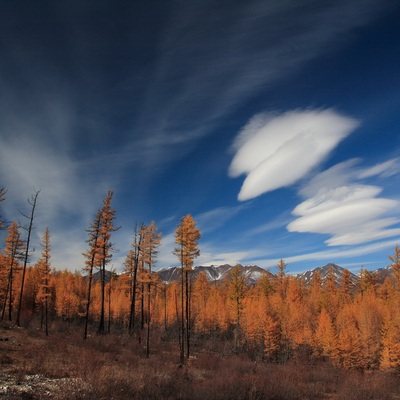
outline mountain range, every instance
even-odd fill
[[[207,278],[209,282],[216,281],[223,281],[229,273],[234,266],[227,264],[216,266],[215,265],[207,266],[194,266],[192,274],[193,278],[195,278],[201,273],[205,273]],[[258,266],[254,265],[255,266],[242,266],[244,274],[248,280],[249,284],[255,284],[262,275],[268,274],[272,275],[270,272]],[[168,283],[179,280],[181,276],[181,267],[172,267],[170,268],[165,268],[157,271],[159,275],[161,280]]]
[[[295,276],[304,280],[307,286],[311,282],[312,278],[317,271],[320,273],[322,284],[326,280],[331,269],[332,268],[338,285],[345,269],[342,267],[333,263],[329,263],[327,264],[304,272]],[[209,282],[216,282],[223,281],[234,266],[227,264],[217,266],[213,265],[209,266],[195,266],[193,269],[193,277],[196,278],[200,273],[204,272]],[[241,266],[250,284],[255,284],[262,275],[269,274],[272,278],[274,274],[256,265],[248,266]],[[168,283],[180,280],[181,274],[181,269],[178,267],[173,267],[169,268],[164,268],[158,271],[157,271],[162,281]],[[391,269],[387,267],[368,272],[374,275],[378,283],[383,282],[385,278],[391,275]],[[360,279],[359,274],[350,273],[350,278],[356,285]]]

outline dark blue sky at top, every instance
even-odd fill
[[[173,231],[182,215],[192,213],[203,232],[200,263],[239,263],[273,267],[280,258],[287,259],[289,270],[294,272],[331,262],[352,268],[385,266],[399,234],[400,83],[400,5],[395,1],[332,1],[291,0],[267,1],[243,1],[104,1],[98,2],[4,1],[0,5],[0,185],[7,186],[7,197],[1,208],[9,220],[21,218],[17,210],[27,208],[26,200],[36,187],[41,189],[37,219],[36,242],[47,225],[52,235],[55,267],[81,269],[86,230],[108,188],[115,190],[116,224],[123,226],[114,236],[118,250],[113,261],[119,269],[128,249],[134,222],[155,220],[164,236],[158,267],[174,265]],[[286,124],[262,134],[259,147],[264,170],[230,173],[230,166],[242,147],[238,134],[242,132],[244,142],[251,141],[250,122],[259,115],[262,129],[271,121],[287,121],[291,115],[298,119],[298,130],[264,159],[261,148],[273,148],[276,140],[284,134]],[[317,218],[298,221],[292,210],[308,199],[317,213],[320,200],[326,207],[337,200],[338,208],[328,210],[319,220],[348,219],[346,204],[358,204],[359,195],[365,215],[340,226],[320,226]],[[290,147],[291,140],[298,140],[298,149],[308,146],[302,134],[310,129],[317,147],[331,140],[335,143],[319,156]],[[314,193],[308,186],[330,167],[337,187],[319,180]],[[275,153],[286,158],[278,173],[271,174],[276,166]],[[267,180],[279,182],[272,188],[256,191]],[[332,133],[322,133],[324,124],[332,125]],[[239,168],[246,169],[246,157],[238,161]],[[341,176],[334,167],[346,162]],[[325,243],[331,238],[340,238],[335,246]],[[367,173],[368,169],[380,165],[379,172]],[[357,243],[346,237],[361,235]],[[298,169],[298,177],[287,177]],[[382,190],[377,195],[371,187]]]

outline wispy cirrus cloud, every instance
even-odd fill
[[[393,249],[398,244],[398,240],[387,240],[381,242],[348,248],[342,249],[331,249],[315,252],[301,254],[285,257],[285,262],[289,264],[304,261],[315,261],[326,260],[330,261],[338,259],[365,256],[372,254],[378,251]],[[272,267],[277,265],[280,259],[281,258],[262,260],[267,265]],[[359,263],[358,268],[363,267]],[[367,260],[366,264],[368,264]]]
[[[258,115],[252,118],[238,136],[234,144],[236,152],[229,169],[229,175],[234,178],[243,174],[247,175],[238,196],[241,201],[248,200],[270,191],[293,184],[305,176],[316,166],[348,135],[359,125],[358,121],[352,118],[343,116],[332,110],[310,110],[306,111],[292,111],[277,116],[265,115]]]
[[[144,75],[150,83],[144,91],[140,111],[131,129],[146,133],[146,140],[133,138],[131,147],[127,145],[126,150],[141,148],[140,154],[148,154],[147,160],[156,160],[160,162],[187,154],[199,139],[213,132],[222,119],[232,114],[237,107],[304,67],[309,62],[351,39],[353,30],[368,23],[390,7],[374,0],[349,2],[341,0],[330,4],[322,3],[310,7],[308,1],[277,0],[267,2],[257,0],[234,3],[228,8],[223,4],[207,1],[200,4],[188,2],[173,5],[158,44],[159,54],[153,65]]]

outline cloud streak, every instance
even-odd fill
[[[289,264],[304,261],[308,261],[327,260],[331,261],[337,259],[358,257],[367,255],[375,253],[375,252],[389,249],[393,249],[398,243],[395,239],[381,242],[370,244],[363,246],[359,246],[343,249],[332,249],[315,252],[308,253],[285,257],[285,261]],[[265,260],[265,263],[269,266],[275,266],[279,262],[280,258],[272,259]],[[361,268],[362,264],[359,265]]]
[[[382,192],[382,187],[361,184],[356,181],[363,178],[381,175],[393,170],[398,160],[394,159],[366,169],[355,168],[355,160],[350,160],[335,166],[315,177],[300,193],[309,197],[293,209],[292,214],[298,217],[287,226],[288,231],[304,233],[305,232],[325,234],[331,237],[324,242],[329,246],[354,245],[388,238],[400,235],[400,228],[396,227],[390,228],[399,223],[398,212],[400,201],[379,197]],[[396,215],[391,217],[383,217],[389,214]]]
[[[243,174],[247,175],[238,196],[241,201],[248,200],[282,187],[288,186],[300,180],[324,159],[338,144],[342,140],[354,130],[359,124],[355,119],[343,116],[332,110],[326,110],[320,111],[311,110],[307,111],[292,111],[273,117],[269,115],[257,115],[244,127],[234,143],[236,153],[229,168],[229,175],[234,178]]]
[[[364,25],[389,7],[374,0],[364,1],[358,0],[351,2],[341,0],[331,4],[319,4],[309,8],[309,1],[278,0],[280,1],[257,1],[237,2],[228,8],[222,3],[207,1],[201,3],[185,2],[174,5],[158,43],[160,53],[146,78],[151,83],[144,92],[144,100],[137,120],[131,129],[145,132],[150,139],[145,141],[133,139],[132,148],[143,146],[142,154],[152,154],[150,160],[169,161],[168,154],[176,158],[188,153],[199,139],[212,133],[220,121],[234,112],[238,106],[264,91],[274,86],[277,82],[299,70],[316,57],[333,50],[348,39],[353,29]],[[178,150],[168,145],[173,142],[180,146]],[[152,139],[155,131],[157,140]]]

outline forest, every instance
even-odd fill
[[[68,330],[78,332],[84,342],[104,339],[110,335],[120,335],[137,344],[140,354],[144,359],[159,356],[160,344],[166,344],[173,351],[180,366],[187,368],[200,349],[213,349],[221,356],[240,355],[253,362],[280,366],[296,362],[311,366],[321,362],[327,363],[338,370],[399,372],[400,365],[400,248],[396,246],[393,254],[389,255],[391,274],[381,283],[371,271],[362,270],[359,281],[353,282],[347,269],[338,282],[332,269],[324,282],[316,272],[307,286],[304,280],[288,274],[283,258],[278,264],[276,274],[266,273],[254,284],[249,283],[240,265],[235,266],[222,282],[209,282],[205,273],[201,273],[194,280],[191,274],[196,257],[200,254],[199,241],[201,233],[191,215],[183,216],[177,227],[175,254],[181,270],[179,279],[173,282],[162,282],[154,268],[162,238],[154,222],[147,225],[138,223],[133,234],[132,246],[125,259],[124,272],[118,273],[107,268],[112,258],[113,245],[111,241],[115,212],[111,205],[113,193],[109,191],[87,231],[87,250],[84,255],[86,265],[83,271],[55,270],[51,265],[51,234],[48,227],[43,232],[41,254],[34,265],[29,265],[29,227],[27,231],[28,239],[22,239],[21,228],[16,221],[2,226],[6,231],[4,248],[0,256],[0,307],[2,324],[29,327],[34,326],[47,337],[58,335],[60,323]],[[33,225],[37,192],[30,202],[32,210],[29,221]],[[1,200],[5,199],[6,191],[1,189]]]

